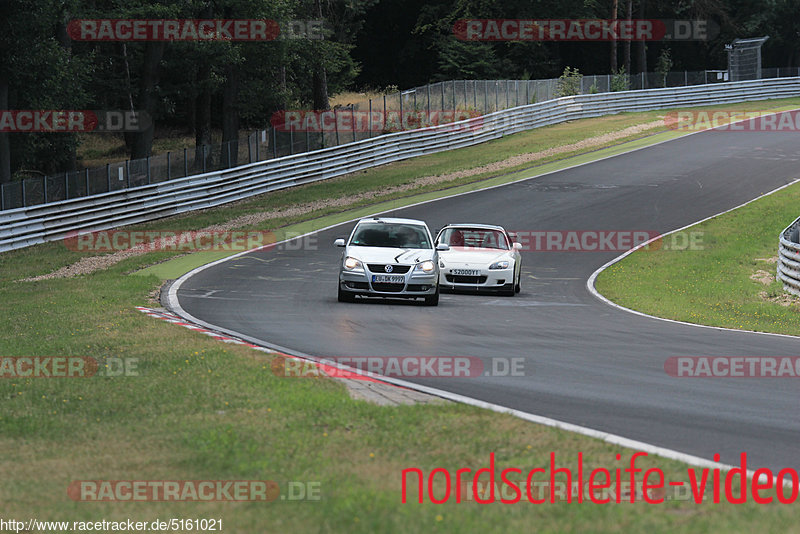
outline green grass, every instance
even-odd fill
[[[574,468],[579,451],[587,467],[619,468],[615,453],[628,457],[633,452],[592,439],[459,404],[380,407],[352,400],[340,383],[325,379],[286,379],[272,374],[269,356],[242,346],[224,344],[192,331],[151,318],[133,308],[151,304],[147,295],[161,283],[156,274],[127,275],[177,255],[164,251],[130,258],[110,268],[77,278],[24,283],[19,278],[50,272],[82,257],[55,242],[0,255],[0,300],[5,317],[0,329],[0,356],[89,356],[97,359],[126,358],[137,363],[139,375],[77,379],[0,379],[0,481],[2,518],[67,520],[201,518],[223,518],[225,532],[505,532],[532,528],[544,532],[712,532],[791,531],[798,524],[794,507],[782,505],[715,505],[676,501],[652,506],[640,504],[400,504],[400,472],[406,467],[459,469],[484,467],[494,451],[498,468],[517,467],[525,470],[546,465],[551,451],[563,466]],[[410,182],[415,177],[471,167],[650,120],[655,115],[646,113],[588,120],[529,132],[470,149],[420,158],[353,176],[267,195],[225,207],[155,222],[138,228],[196,229],[241,215]],[[74,480],[274,480],[285,490],[292,481],[319,484],[320,501],[256,503],[90,503],[70,501],[65,490]],[[287,225],[320,226],[320,216],[345,217],[362,210],[375,210],[376,201],[398,206],[421,197],[445,194],[438,187],[359,202],[349,208],[323,209],[311,214],[268,220],[262,227],[286,229]],[[687,480],[685,464],[650,457],[639,466],[663,468],[668,480]],[[471,177],[456,185],[472,189],[514,178],[514,174],[497,177]],[[796,101],[749,104],[743,107],[798,105]],[[600,152],[558,164],[564,166],[609,152]],[[189,262],[173,269],[172,277],[193,265]],[[620,152],[636,144],[608,149]]]
[[[685,230],[684,234],[695,233],[701,240],[695,249],[688,248],[683,250],[643,249],[632,254],[601,273],[597,278],[596,287],[604,296],[623,306],[661,317],[701,324],[731,328],[800,335],[800,309],[797,304],[785,307],[772,300],[783,294],[781,283],[775,281],[766,285],[749,278],[759,269],[775,277],[776,264],[765,260],[776,257],[779,233],[799,215],[797,206],[800,199],[800,185],[793,185],[785,189]]]

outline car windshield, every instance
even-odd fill
[[[428,235],[424,227],[411,224],[371,222],[359,224],[349,244],[356,246],[402,248],[411,249],[428,249],[432,248]]]
[[[447,228],[442,231],[439,239],[439,243],[446,244],[452,247],[463,247],[484,248],[508,250],[509,246],[503,231],[487,229],[454,227],[456,228]]]

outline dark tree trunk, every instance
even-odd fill
[[[638,44],[638,53],[639,71],[647,74],[647,52],[646,41],[640,41]],[[646,19],[646,0],[641,0],[639,15],[639,19]],[[647,77],[645,74],[644,79],[644,83],[642,89],[647,88]]]
[[[313,106],[315,110],[328,110],[330,107],[328,98],[327,79],[326,71],[322,59],[321,54],[316,53],[316,63],[312,77],[312,88]],[[320,20],[322,20],[322,9],[320,0],[314,0],[314,15]],[[315,44],[315,49],[318,48]]]
[[[155,123],[154,117],[158,100],[156,89],[159,79],[159,66],[165,47],[165,42],[146,42],[139,86],[138,105],[138,110],[143,111],[149,115],[149,120],[145,129],[141,131],[127,133],[125,137],[130,151],[131,160],[145,158],[151,155],[154,135]]]
[[[626,74],[630,75],[632,71],[631,70],[631,44],[632,44],[630,40],[626,40],[624,44],[624,66]],[[626,20],[630,21],[632,18],[632,4],[633,0],[627,0]]]
[[[195,117],[196,125],[195,129],[196,145],[196,158],[195,156],[196,170],[199,172],[210,169],[211,165],[211,145],[212,141],[211,130],[211,114],[212,94],[210,83],[211,67],[206,60],[200,69],[198,82],[202,88],[196,99],[196,108]]]
[[[239,91],[239,70],[238,65],[228,65],[226,68],[226,81],[223,88],[223,103],[222,107],[223,115],[222,148],[221,158],[225,162],[225,167],[231,167],[238,164],[238,139],[240,123],[237,103]]]
[[[10,182],[11,180],[11,167],[10,146],[9,133],[5,132],[0,132],[0,184]],[[8,81],[4,73],[0,70],[0,109],[6,110],[9,109],[8,94],[9,90]]]
[[[610,65],[611,73],[613,74],[617,71],[618,67],[617,54],[618,47],[618,43],[616,39],[612,39],[611,46],[610,61]],[[618,0],[612,0],[611,19],[612,23],[617,20]]]

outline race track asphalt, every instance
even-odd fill
[[[675,356],[800,356],[800,339],[693,327],[634,315],[605,304],[587,291],[586,282],[591,273],[621,252],[523,252],[523,292],[512,298],[487,295],[443,294],[438,308],[403,301],[337,303],[337,270],[341,249],[332,246],[333,239],[348,235],[353,222],[317,233],[317,249],[267,250],[247,254],[202,270],[183,281],[177,294],[182,310],[203,321],[265,342],[315,356],[458,356],[524,358],[525,377],[490,376],[410,380],[492,403],[596,429],[710,459],[718,452],[723,462],[739,465],[739,452],[747,452],[749,469],[799,467],[798,379],[739,379],[675,378],[664,372],[665,359]],[[387,215],[424,219],[432,230],[450,222],[495,223],[512,230],[669,231],[734,207],[800,177],[800,146],[794,133],[710,131],[684,137],[622,155],[500,187],[396,210]]]

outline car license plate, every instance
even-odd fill
[[[480,274],[480,270],[460,269],[453,269],[452,272],[454,275],[471,276],[479,276]]]
[[[404,284],[405,280],[405,277],[401,275],[372,275],[372,283],[381,283],[400,284]]]

